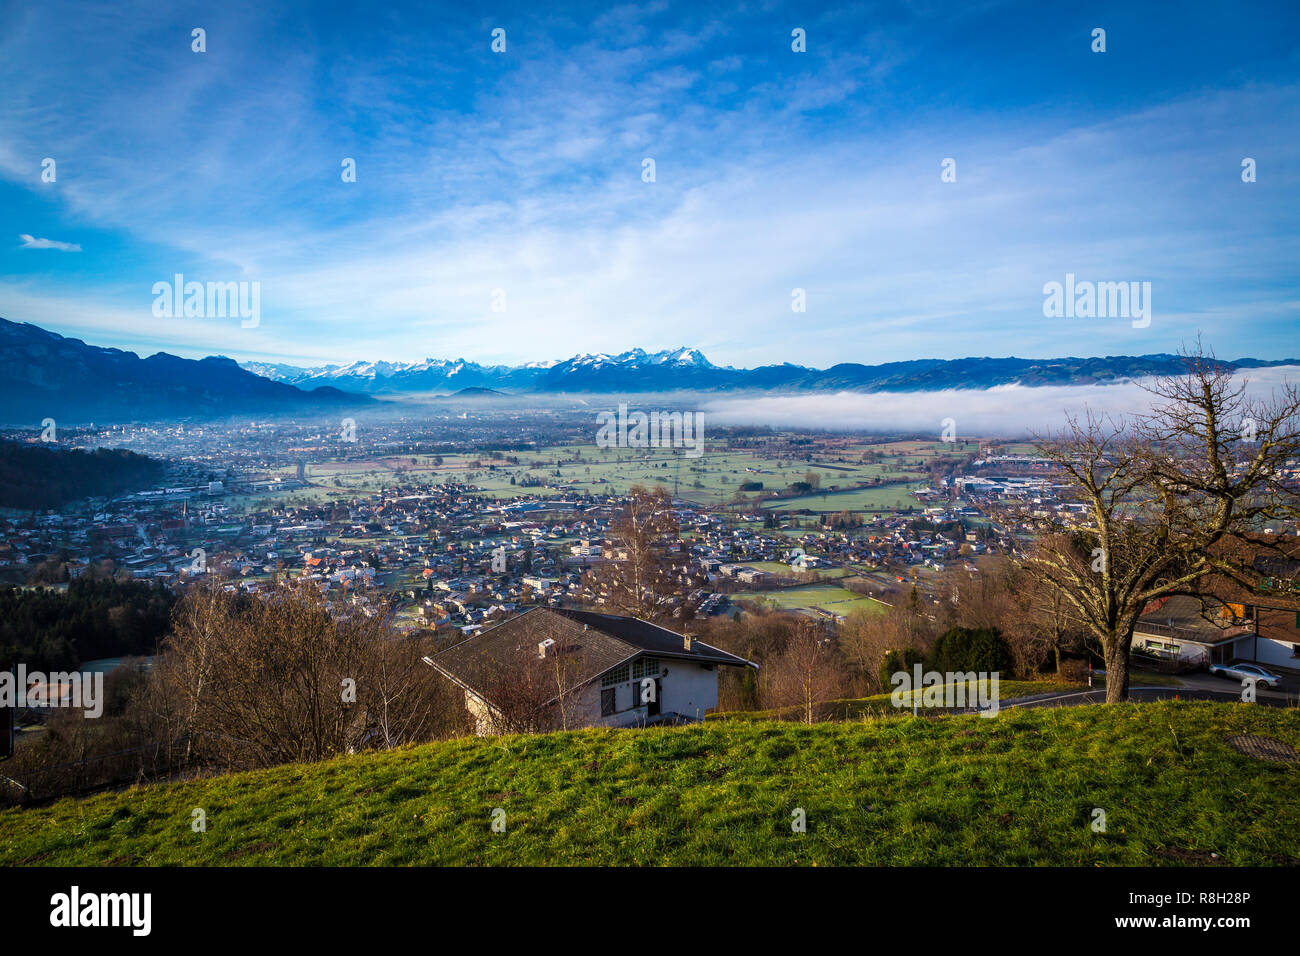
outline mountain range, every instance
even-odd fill
[[[93,346],[32,325],[0,319],[0,423],[32,425],[48,417],[60,422],[149,420],[319,412],[368,405],[384,397],[436,394],[499,399],[514,394],[785,391],[834,391],[895,392],[985,388],[1014,384],[1030,386],[1108,384],[1184,370],[1181,358],[1173,354],[1049,359],[992,358],[926,359],[870,365],[844,362],[823,370],[787,363],[748,369],[714,365],[698,349],[682,348],[652,353],[638,348],[619,354],[580,354],[564,360],[488,366],[463,359],[426,359],[415,362],[363,362],[314,368],[252,362],[242,365],[219,355],[192,361],[162,352],[141,359],[135,352]],[[1236,369],[1300,364],[1296,359],[1273,361],[1245,358],[1223,363]]]
[[[309,391],[246,371],[230,358],[218,357],[191,360],[160,352],[143,359],[133,352],[88,345],[32,325],[0,319],[0,423],[33,425],[49,417],[59,422],[140,420],[215,417],[237,413],[280,414],[372,403],[374,399],[344,392],[333,386],[315,387]]]
[[[252,362],[242,368],[278,382],[303,387],[327,384],[349,391],[376,395],[456,391],[467,388],[489,388],[506,392],[595,393],[621,392],[781,390],[923,391],[947,388],[980,389],[1017,383],[1025,386],[1111,384],[1147,376],[1180,373],[1184,368],[1181,357],[1171,354],[1085,358],[1034,359],[977,357],[952,360],[925,359],[870,365],[844,362],[823,370],[789,363],[747,369],[714,365],[698,349],[683,348],[651,353],[638,348],[619,354],[582,354],[563,360],[511,365],[483,365],[464,359],[427,359],[413,362],[364,362],[308,368]],[[1223,363],[1236,369],[1300,364],[1294,359],[1271,361],[1245,358]]]

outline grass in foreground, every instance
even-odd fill
[[[861,698],[839,699],[820,702],[814,705],[814,720],[821,722],[859,720],[868,716],[886,717],[900,715],[900,710],[910,713],[914,694],[923,699],[924,689],[920,691],[905,691],[901,696],[904,706],[900,708],[893,706],[892,691]],[[1004,701],[1050,693],[1062,693],[1087,690],[1086,686],[1047,680],[1028,681],[1022,680],[999,680],[999,700]],[[803,709],[797,705],[758,711],[717,712],[707,715],[706,721],[753,722],[802,719]],[[975,706],[977,689],[976,682],[968,682],[964,698],[970,707]],[[925,708],[930,716],[936,715],[938,708]],[[946,684],[943,688],[956,688],[956,684]]]
[[[1261,762],[1233,751],[1223,738],[1248,731],[1300,745],[1300,712],[1290,709],[1212,703],[1162,702],[1005,712],[997,717],[871,718],[859,723],[820,724],[712,722],[687,728],[582,732],[465,740],[59,802],[51,807],[0,812],[0,864],[294,865],[415,864],[812,864],[1141,864],[1220,862],[1237,865],[1300,863],[1300,766]],[[207,832],[191,830],[194,808],[206,811]],[[791,831],[795,808],[806,812],[807,833]],[[1094,807],[1106,811],[1106,833],[1093,833]],[[490,828],[493,808],[505,810],[505,832]]]

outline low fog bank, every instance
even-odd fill
[[[1088,407],[1099,414],[1128,415],[1149,409],[1153,398],[1136,382],[1109,385],[1043,386],[1002,385],[984,390],[951,389],[925,392],[851,392],[787,394],[753,397],[709,397],[702,406],[707,422],[717,425],[767,425],[779,428],[803,428],[895,433],[902,432],[941,433],[943,420],[953,418],[958,435],[1020,437],[1030,432],[1059,428],[1068,413],[1080,414]],[[1250,396],[1262,399],[1283,383],[1300,383],[1300,366],[1279,366],[1271,368],[1243,370],[1239,377],[1246,379]]]

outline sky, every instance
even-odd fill
[[[593,352],[698,347],[715,363],[748,367],[785,361],[814,366],[978,355],[1044,357],[1172,352],[1199,334],[1223,358],[1300,356],[1300,5],[1293,3],[804,3],[478,4],[0,3],[0,314],[103,346],[306,365],[435,357],[515,364]],[[1044,314],[1044,285],[1081,281],[1150,283],[1151,321]],[[156,315],[155,283],[256,282],[259,318]],[[1254,160],[1254,182],[1243,182],[1243,160]]]

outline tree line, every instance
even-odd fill
[[[165,472],[163,462],[123,449],[66,449],[9,441],[0,441],[0,507],[27,510],[40,510],[57,507],[71,501],[88,497],[107,496],[157,483]]]
[[[31,669],[47,671],[76,670],[86,661],[103,658],[153,654],[170,625],[170,615],[176,597],[165,585],[116,578],[83,576],[69,581],[65,590],[42,587],[0,589],[0,667],[24,663]]]

